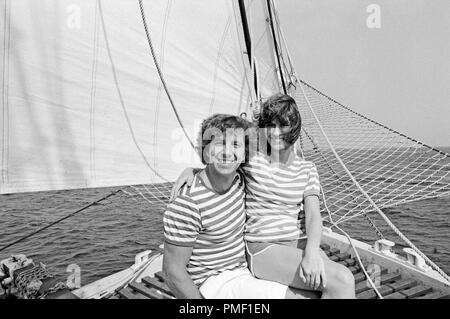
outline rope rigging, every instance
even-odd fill
[[[444,156],[450,159],[450,154],[446,153],[441,150],[434,147],[428,145],[424,143],[395,130],[386,126],[355,111],[343,105],[329,96],[325,94],[319,90],[313,87],[306,82],[300,79],[299,82],[302,84],[315,91],[319,94],[325,97],[332,102],[336,104],[350,112],[365,120],[375,124],[391,132],[399,135],[419,145],[423,146]]]
[[[195,149],[194,144],[190,138],[182,122],[169,91],[163,75],[156,57],[152,42],[148,28],[142,0],[138,0],[140,9],[141,16],[145,32],[150,49],[153,60],[162,84],[170,103],[179,124],[182,129],[185,136],[189,142],[193,149]]]
[[[326,157],[320,152],[320,148],[319,147],[312,137],[303,126],[302,130],[307,137],[314,146],[314,150],[319,153],[319,154],[324,160],[328,168],[333,174],[340,183],[345,187],[344,183],[341,178],[341,177],[333,168],[330,164]],[[384,236],[375,224],[373,220],[369,217],[367,213],[364,213],[364,216],[371,227],[373,228],[379,239],[384,239]],[[335,224],[332,219],[330,214],[329,216],[330,222],[331,223],[335,226]],[[326,204],[325,205],[326,210],[329,214],[330,211],[326,205]],[[325,196],[323,193],[323,198],[324,202],[325,204],[326,203],[325,198]],[[357,200],[355,196],[353,196],[353,200]],[[302,152],[303,154],[303,150],[302,148]]]
[[[284,74],[281,63],[281,55],[280,55],[278,43],[275,31],[274,21],[273,17],[272,10],[271,0],[267,0],[267,8],[269,16],[269,22],[271,29],[272,36],[275,53],[278,65],[278,68],[281,82],[284,94],[288,94],[287,90],[284,77]]]
[[[119,189],[112,192],[104,196],[97,200],[92,202],[77,210],[43,227],[12,242],[0,248],[0,252],[8,248],[29,238],[65,220],[76,215],[81,212],[95,205],[99,204],[103,201],[115,195],[119,192],[123,190]]]
[[[282,62],[285,69],[285,73],[289,75],[288,92],[291,87],[297,88],[296,87],[297,80],[294,74],[295,73],[292,61],[291,60],[288,47],[285,39],[283,30],[280,22],[279,21],[278,11],[276,6],[276,2],[274,0],[272,3],[274,14],[275,21],[277,29],[278,39],[280,39],[281,44],[280,45],[280,58]],[[287,66],[284,57],[286,56],[288,60],[289,68],[289,70]],[[285,55],[283,52],[283,43],[287,53]]]

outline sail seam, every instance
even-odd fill
[[[103,34],[105,40],[105,44],[110,62],[114,81],[122,110],[130,132],[133,141],[138,151],[146,164],[154,174],[165,181],[169,181],[161,175],[151,166],[141,148],[137,140],[129,117],[125,105],[118,81],[117,73],[114,64],[109,44],[104,20],[103,16],[103,12],[101,4],[102,0],[99,0],[99,9],[102,26]]]
[[[153,135],[154,159],[153,164],[154,162],[154,167],[157,171],[158,157],[158,133],[159,119],[159,115],[161,100],[161,92],[163,88],[160,81],[158,84],[158,89],[157,93],[155,111],[155,115]],[[162,38],[160,48],[160,59],[159,63],[161,66],[161,70],[165,69],[164,68],[165,54],[165,48],[167,28],[169,18],[171,9],[172,2],[173,1],[169,0],[166,5],[163,25],[162,32]]]
[[[10,38],[11,34],[10,27],[10,9],[9,0],[5,0],[4,15],[4,23],[3,46],[3,54],[2,91],[2,134],[2,185],[8,182],[8,164],[9,142],[9,132],[8,134],[9,126],[9,101],[8,99],[9,93],[8,78],[9,80]]]
[[[229,16],[228,18],[220,41],[218,53],[216,59],[214,68],[213,81],[212,95],[209,110],[209,115],[211,115],[213,110],[214,102],[215,104],[215,99],[217,83],[218,71],[219,65],[223,55],[222,52],[223,49],[225,44],[226,38],[228,36],[229,28],[231,23],[231,19]]]
[[[91,179],[95,179],[96,175],[95,174],[95,115],[96,85],[96,81],[98,66],[98,59],[99,43],[98,39],[99,35],[98,12],[98,0],[95,4],[94,23],[94,32],[93,55],[92,67],[91,78],[91,88],[90,121],[90,175]]]

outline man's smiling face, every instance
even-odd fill
[[[220,136],[215,136],[205,149],[207,162],[208,164],[212,164],[217,172],[223,175],[233,174],[238,168],[245,158],[245,142],[243,129],[227,129],[225,134]]]

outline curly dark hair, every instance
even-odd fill
[[[258,126],[261,128],[273,127],[275,123],[277,123],[282,126],[290,127],[290,131],[282,137],[287,144],[292,145],[296,142],[300,135],[301,127],[301,117],[296,102],[291,96],[284,94],[276,94],[269,97],[266,101],[262,103],[258,122]]]
[[[253,127],[252,123],[238,116],[231,115],[227,114],[214,114],[206,119],[202,122],[200,131],[197,138],[197,151],[203,164],[207,164],[204,158],[204,150],[209,143],[213,140],[213,137],[218,137],[213,134],[217,131],[217,134],[225,134],[227,129],[241,129],[245,132],[249,128]],[[245,142],[247,148],[248,143],[248,137],[246,135]]]

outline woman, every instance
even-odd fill
[[[295,151],[295,143],[300,136],[301,124],[301,117],[294,99],[288,95],[277,94],[267,99],[261,106],[258,122],[259,144],[264,147],[250,152],[249,161],[241,166],[246,180],[246,209],[247,217],[245,235],[249,268],[255,277],[278,282],[299,289],[322,291],[322,298],[355,298],[354,278],[351,272],[344,266],[328,259],[320,248],[322,225],[319,200],[320,186],[317,170],[312,162],[303,160]],[[179,178],[174,187],[175,192],[192,176],[192,170],[188,169]]]

